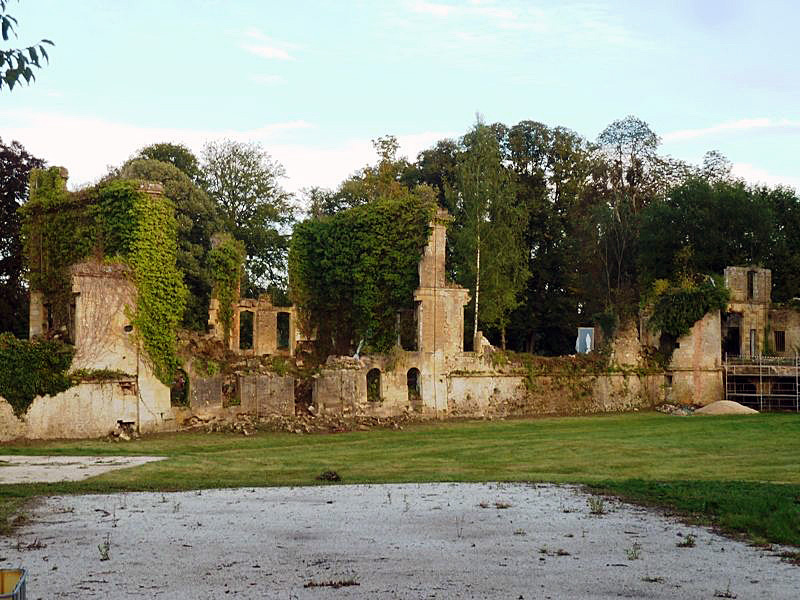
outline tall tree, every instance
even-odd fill
[[[184,173],[190,180],[196,184],[201,183],[201,173],[197,157],[184,144],[168,143],[154,143],[139,150],[134,158],[147,159],[168,163],[172,165]]]
[[[286,255],[288,250],[289,228],[294,218],[289,194],[282,189],[279,181],[284,175],[283,167],[272,159],[268,153],[257,143],[246,143],[229,140],[207,143],[202,154],[201,170],[206,190],[219,207],[228,232],[244,243],[247,251],[245,293],[253,295],[276,289],[284,290],[286,286]]]
[[[165,195],[174,203],[177,229],[177,266],[183,274],[189,293],[181,325],[191,329],[204,330],[207,322],[211,285],[207,262],[213,234],[224,229],[224,225],[216,205],[201,188],[190,179],[185,172],[167,162],[148,159],[132,159],[125,163],[112,178],[137,179],[159,182],[164,186]]]
[[[28,291],[24,281],[24,267],[22,242],[20,236],[21,220],[17,209],[27,201],[29,188],[29,175],[32,168],[44,168],[44,161],[29,154],[22,145],[15,141],[6,146],[0,138],[0,331],[9,331],[20,337],[26,337],[28,328]]]
[[[31,46],[20,48],[0,49],[0,92],[6,86],[10,91],[15,84],[24,79],[27,84],[36,78],[32,67],[41,68],[41,60],[50,61],[45,45],[53,46],[53,41],[44,39]],[[12,37],[17,38],[15,28],[18,23],[16,19],[6,11],[10,0],[0,0],[0,36],[3,42],[8,42]]]
[[[479,121],[462,140],[463,150],[456,170],[455,186],[446,191],[447,202],[455,208],[459,226],[453,230],[454,259],[457,264],[455,271],[458,281],[471,289],[474,301],[473,338],[477,333],[479,321],[487,326],[499,328],[504,342],[510,314],[519,302],[518,297],[528,277],[525,251],[522,239],[525,219],[524,208],[517,204],[511,175],[502,163],[499,145],[494,130]]]

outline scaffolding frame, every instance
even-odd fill
[[[796,352],[794,357],[750,356],[736,356],[726,355],[723,362],[725,382],[725,399],[756,407],[762,412],[766,410],[793,410],[800,413],[800,356]]]

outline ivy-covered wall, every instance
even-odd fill
[[[24,414],[33,400],[38,395],[54,395],[69,388],[73,382],[67,374],[74,352],[72,347],[57,340],[19,340],[10,333],[0,333],[0,396],[8,401],[17,416]]]
[[[244,244],[228,234],[218,234],[212,241],[212,249],[209,253],[208,260],[213,289],[212,294],[219,302],[218,319],[223,329],[223,337],[225,345],[229,343],[234,316],[233,311],[233,304],[239,299],[241,278],[246,254]]]
[[[419,283],[417,267],[427,240],[429,225],[435,206],[433,199],[422,193],[409,192],[403,197],[381,199],[325,217],[304,221],[295,227],[289,254],[289,273],[290,295],[298,311],[302,327],[308,331],[316,331],[318,343],[323,353],[332,350],[340,354],[351,352],[353,345],[363,338],[368,348],[377,351],[387,351],[395,342],[396,315],[398,310],[413,307],[413,293]]]
[[[176,331],[184,310],[186,291],[180,271],[176,267],[176,225],[172,203],[160,194],[160,188],[136,181],[118,181],[73,193],[66,191],[65,179],[59,168],[31,171],[30,201],[23,207],[23,237],[30,274],[30,289],[43,294],[44,302],[50,305],[53,327],[56,331],[68,325],[72,291],[69,267],[90,257],[128,265],[137,291],[137,305],[130,318],[158,378],[166,384],[171,383],[178,362],[176,354]]]

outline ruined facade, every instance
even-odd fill
[[[391,354],[354,357],[331,357],[313,381],[313,403],[317,411],[368,416],[391,416],[407,411],[433,416],[518,416],[540,414],[575,414],[636,409],[653,405],[662,399],[664,375],[636,373],[635,365],[617,372],[569,374],[578,358],[565,356],[557,360],[562,373],[533,372],[518,364],[500,364],[494,358],[493,349],[479,332],[474,343],[475,351],[465,352],[463,347],[464,307],[470,300],[469,291],[446,280],[445,264],[446,229],[451,217],[440,208],[431,224],[431,233],[419,265],[419,287],[414,294],[417,329],[416,350],[404,350],[397,346]],[[640,355],[637,341],[636,357]]]
[[[56,396],[36,397],[22,418],[17,418],[8,404],[0,398],[0,440],[22,437],[33,439],[97,437],[105,435],[121,426],[141,432],[173,430],[174,422],[169,388],[158,380],[136,336],[130,320],[136,309],[137,293],[129,268],[125,265],[91,259],[72,265],[69,270],[72,298],[69,304],[67,323],[57,324],[49,304],[40,292],[32,291],[30,299],[29,337],[57,334],[74,345],[76,351],[70,368],[71,372],[104,373],[99,379],[90,377]],[[142,190],[155,195],[163,194],[161,185],[143,184]],[[65,169],[61,169],[61,185],[65,187],[67,174]]]
[[[294,307],[274,307],[268,295],[262,295],[258,299],[242,298],[233,306],[233,317],[228,345],[232,351],[250,356],[269,355],[294,356],[297,335]],[[223,328],[219,320],[219,301],[213,297],[210,303],[208,324],[210,333],[221,341],[224,337]]]

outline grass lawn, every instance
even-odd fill
[[[726,531],[743,533],[756,541],[800,545],[800,415],[789,414],[719,417],[677,417],[651,413],[525,420],[436,422],[399,431],[385,430],[328,435],[301,435],[266,433],[254,435],[190,433],[153,435],[131,443],[111,443],[100,440],[50,442],[0,445],[0,454],[41,455],[164,455],[168,460],[106,474],[79,483],[0,485],[0,531],[10,532],[9,519],[32,497],[42,495],[127,491],[164,491],[224,487],[318,484],[315,477],[325,470],[337,470],[344,483],[459,481],[537,481],[581,483],[637,502],[670,508],[701,522],[712,523]]]

